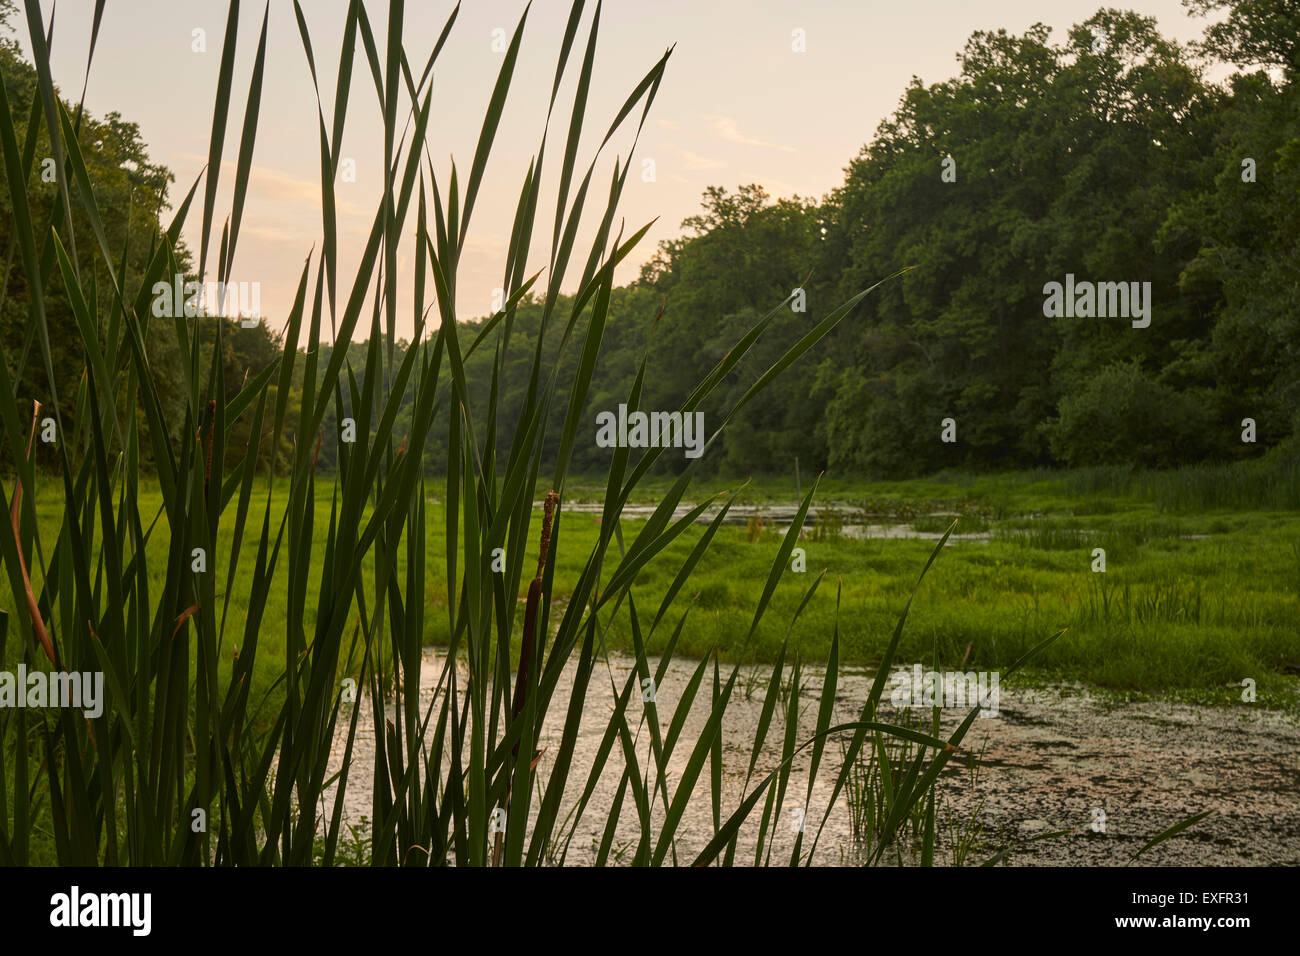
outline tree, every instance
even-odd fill
[[[1226,18],[1208,26],[1202,48],[1215,58],[1241,66],[1279,66],[1293,78],[1300,70],[1300,0],[1182,0],[1193,14],[1203,16],[1227,10]]]
[[[0,71],[20,151],[28,164],[24,191],[39,238],[57,231],[82,277],[90,277],[99,293],[94,304],[103,336],[107,336],[115,305],[111,292],[113,274],[125,279],[125,288],[138,284],[161,230],[158,218],[167,205],[168,188],[175,178],[165,167],[151,162],[137,126],[114,111],[99,120],[70,103],[59,101],[77,129],[77,138],[109,248],[120,251],[119,261],[105,263],[96,242],[83,242],[74,246],[68,241],[58,182],[63,177],[71,194],[74,234],[87,237],[93,235],[70,168],[55,169],[33,67],[23,60],[17,43],[5,34],[16,9],[10,0],[0,0]],[[32,277],[25,273],[17,253],[11,192],[6,169],[0,167],[0,247],[4,272],[0,279],[0,339],[16,388],[15,400],[38,401],[47,406],[57,393],[66,427],[72,425],[74,400],[88,365],[49,238],[40,249],[46,325],[51,370],[46,370],[41,338],[27,315]],[[165,401],[181,402],[179,350],[170,328],[146,337],[147,351]],[[175,253],[183,268],[188,264],[188,251],[179,243]]]

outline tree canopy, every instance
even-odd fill
[[[664,242],[636,281],[613,291],[611,317],[587,406],[594,440],[596,414],[624,402],[642,361],[646,368],[641,408],[672,411],[744,331],[799,289],[752,354],[702,409],[710,422],[776,358],[776,348],[858,291],[900,270],[831,335],[730,423],[702,466],[730,474],[832,469],[843,476],[896,477],[941,470],[1124,464],[1159,467],[1295,451],[1300,425],[1300,97],[1297,89],[1298,0],[1183,0],[1193,14],[1224,13],[1191,48],[1161,37],[1153,18],[1105,8],[1059,37],[1040,23],[1017,35],[1004,30],[975,32],[958,55],[958,75],[930,85],[915,78],[827,197],[772,200],[761,186],[710,187],[678,237]],[[151,249],[139,236],[160,234],[172,175],[150,161],[137,127],[115,113],[97,120],[69,103],[110,237],[129,271],[142,269]],[[24,303],[26,278],[13,259],[8,207],[0,207],[0,246],[7,258],[0,298],[0,335],[24,395],[41,398],[48,377],[34,365]],[[1045,315],[1045,285],[1067,279],[1150,286],[1151,322],[1143,328],[1117,316]],[[505,367],[520,370],[498,382],[503,448],[517,422],[543,309],[528,297],[517,306]],[[275,360],[274,338],[264,326],[223,335],[230,388]],[[0,49],[6,93],[15,117],[36,118],[34,73],[7,40]],[[85,365],[75,341],[53,329],[56,386],[74,390]],[[59,229],[58,191],[33,162],[29,190],[35,214]],[[466,362],[466,374],[484,402],[489,400],[492,340]],[[575,444],[573,470],[598,471],[610,455],[592,440]],[[56,270],[47,279],[50,323],[72,323]],[[563,388],[578,365],[576,334],[552,358]],[[258,453],[269,457],[295,440],[293,418]],[[43,126],[20,128],[27,156],[42,157]],[[93,248],[77,249],[104,290],[109,269]],[[1239,67],[1223,84],[1205,79],[1213,62]],[[155,368],[166,379],[169,337],[158,336]],[[337,427],[350,402],[341,394],[324,427]],[[560,431],[549,428],[545,454],[557,454]],[[1244,419],[1254,420],[1257,442],[1242,441]],[[956,442],[939,440],[946,419],[955,423]],[[184,382],[168,381],[162,389],[180,397]],[[660,467],[684,467],[666,455]],[[351,343],[358,362],[366,345]]]

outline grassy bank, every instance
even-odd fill
[[[957,516],[957,533],[917,596],[898,652],[906,661],[969,669],[1005,668],[1045,635],[1067,626],[1067,635],[1043,652],[1025,680],[1072,679],[1121,692],[1173,692],[1186,699],[1240,703],[1243,678],[1255,680],[1261,705],[1296,707],[1294,672],[1300,661],[1300,514],[1287,510],[1222,508],[1172,513],[1153,499],[1152,491],[1198,481],[1179,472],[1129,477],[1126,488],[1099,482],[1095,471],[936,478],[879,484],[826,480],[825,505],[813,505],[818,523],[805,532],[806,572],[786,575],[775,592],[772,615],[759,628],[748,658],[771,662],[785,637],[785,627],[812,577],[825,568],[829,579],[842,581],[841,656],[846,664],[870,667],[878,661],[933,541],[925,538],[851,537],[838,527],[862,507],[889,528],[938,534]],[[678,641],[678,653],[733,659],[746,633],[781,535],[776,523],[759,520],[720,528],[678,600],[695,600]],[[426,508],[425,643],[447,644],[445,511],[435,499]],[[599,517],[574,512],[563,516],[554,552],[556,603],[565,604],[600,533]],[[228,675],[243,630],[257,542],[245,539],[238,573],[230,589],[220,588],[223,677]],[[285,588],[275,586],[266,605],[252,699],[275,693],[273,681],[284,671]],[[689,529],[641,572],[635,595],[641,607],[656,611],[674,576],[707,527],[701,524]],[[792,646],[808,660],[825,660],[833,627],[835,592],[827,587],[815,596],[792,631]],[[761,506],[792,501],[793,482],[752,480],[737,501]],[[37,494],[43,539],[57,536],[61,502]],[[630,630],[622,610],[610,623],[604,639],[612,650],[631,651]],[[222,583],[232,540],[224,526],[215,564]],[[596,500],[604,489],[578,480],[569,501]],[[672,632],[667,622],[646,637],[650,652],[662,651]],[[165,556],[167,528],[161,515],[149,546]],[[162,507],[158,490],[144,487],[140,503],[151,511]],[[725,480],[702,481],[695,499],[730,486]],[[327,522],[331,500],[323,493],[315,501],[317,521]],[[645,522],[625,519],[621,531],[629,545]],[[1096,547],[1105,550],[1106,573],[1092,571]],[[152,574],[161,574],[162,560],[148,562]],[[254,495],[253,510],[265,508],[265,498]],[[654,501],[653,481],[641,497]]]
[[[870,482],[826,473],[819,484],[818,499],[901,516],[947,510],[1001,517],[1047,512],[1090,515],[1148,507],[1163,513],[1196,515],[1223,511],[1244,512],[1269,511],[1300,512],[1300,455],[1283,447],[1260,459],[1233,463],[1198,465],[1166,470],[1151,470],[1122,466],[987,473],[946,472],[911,480]],[[808,489],[814,476],[805,472],[798,482],[792,470],[789,476],[761,476],[749,478],[738,502],[791,502]],[[660,475],[643,478],[630,501],[653,504],[671,485],[671,477]],[[604,490],[603,477],[570,480],[569,500],[598,500]],[[702,479],[699,486],[727,487],[726,479]]]
[[[878,659],[896,615],[932,542],[924,539],[850,538],[835,532],[860,509],[873,517],[857,519],[936,534],[957,518],[957,538],[918,592],[899,651],[909,661],[982,669],[1007,666],[1044,634],[1066,626],[1069,633],[1038,656],[1025,678],[1078,680],[1122,692],[1175,692],[1186,699],[1241,703],[1243,678],[1254,679],[1261,703],[1293,709],[1300,650],[1300,512],[1292,503],[1300,483],[1286,483],[1290,468],[1250,463],[1152,472],[1112,469],[941,476],[902,482],[858,483],[827,475],[819,489],[824,536],[811,529],[804,544],[809,574],[824,569],[843,580],[842,650],[846,660],[868,665]],[[745,627],[743,608],[752,607],[764,561],[778,539],[774,529],[724,527],[691,581],[699,605],[682,638],[683,651],[697,655],[732,646]],[[795,629],[800,646],[814,660],[824,655],[833,602],[814,600]],[[792,501],[796,484],[787,479],[753,479],[738,500],[760,506]],[[799,576],[791,574],[776,598],[794,606]],[[765,633],[759,652],[773,653],[783,634]],[[577,485],[569,497],[600,496],[595,486]],[[653,564],[641,581],[652,595],[658,585]],[[1095,548],[1105,549],[1106,571],[1093,572]],[[657,489],[652,481],[643,490],[650,501]],[[1241,503],[1250,494],[1258,495],[1254,507]]]

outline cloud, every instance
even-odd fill
[[[680,164],[683,169],[695,171],[721,168],[727,165],[724,161],[714,158],[704,156],[682,148],[677,148],[676,152],[680,159]]]
[[[247,235],[268,242],[280,242],[300,244],[304,241],[304,236],[296,231],[292,233],[281,230],[253,225],[241,227],[241,235]]]
[[[788,198],[798,195],[808,199],[809,193],[792,184],[763,174],[746,172],[741,175],[741,181],[759,183],[770,196],[778,198]]]
[[[501,252],[507,249],[507,243],[505,239],[497,236],[471,234],[465,239],[465,247],[472,250],[490,253]]]
[[[249,196],[260,196],[268,200],[306,205],[319,212],[321,205],[321,195],[319,179],[304,180],[262,165],[252,164],[249,171]],[[345,187],[335,183],[335,205],[337,214],[357,216],[373,215],[373,211],[368,212],[359,205],[339,196]],[[226,160],[221,163],[222,183],[233,184],[238,167],[235,161]],[[197,162],[201,165],[207,162],[207,157],[189,153],[177,153],[179,158]]]
[[[710,122],[715,133],[722,140],[749,146],[755,146],[779,150],[786,152],[798,152],[795,148],[790,146],[770,143],[745,136],[739,131],[736,120],[730,117],[715,115],[704,115],[702,118]]]

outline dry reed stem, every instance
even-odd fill
[[[31,584],[28,570],[23,552],[20,531],[20,508],[23,491],[21,473],[17,478],[11,508],[11,523],[26,600],[34,631],[51,663],[56,663],[52,641],[44,624]],[[27,459],[31,459],[34,437],[40,405],[39,401],[34,401],[31,428],[27,450]]]

